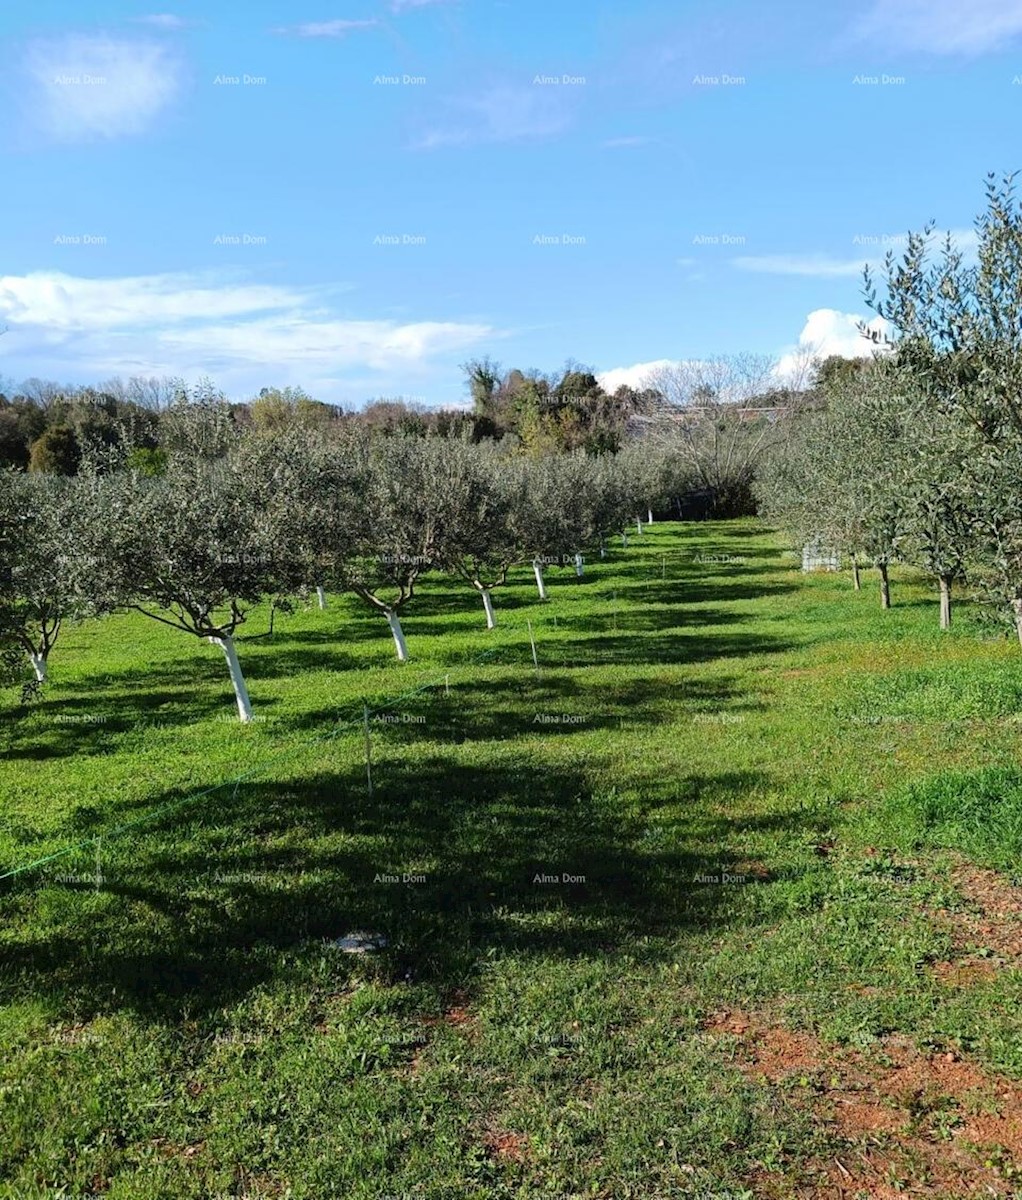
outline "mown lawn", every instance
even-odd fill
[[[396,664],[387,624],[347,596],[277,619],[274,635],[239,642],[258,721],[240,727],[218,650],[133,614],[68,629],[51,660],[52,683],[24,709],[9,695],[0,709],[0,873],[79,847],[0,882],[0,1197],[160,1198],[635,1197],[851,1196],[1013,1194],[1022,1156],[1022,1091],[1022,940],[1013,864],[1022,872],[1022,652],[961,608],[950,634],[937,630],[936,592],[909,571],[893,574],[894,609],[882,613],[871,575],[857,595],[845,574],[804,577],[780,537],[755,521],[655,526],[586,568],[549,571],[550,602],[540,605],[527,568],[494,596],[501,627],[488,633],[477,596],[448,580],[428,578],[404,621],[413,662]],[[385,947],[348,954],[334,942],[357,931],[383,935]],[[369,705],[373,794],[366,777],[364,706]],[[255,612],[244,633],[263,634],[267,614]]]

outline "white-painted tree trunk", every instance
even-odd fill
[[[641,518],[637,517],[636,518],[637,534],[642,535],[643,531],[642,527]]]
[[[627,530],[622,530],[622,544],[623,548],[628,548],[628,535]]]
[[[326,594],[322,586],[317,586],[316,591],[317,592],[318,604],[320,610],[325,610],[327,606]]]
[[[951,628],[951,595],[952,579],[942,576],[939,580],[940,594],[940,629],[946,630]]]
[[[543,574],[543,566],[537,561],[533,561],[534,573],[539,596],[541,600],[547,600],[547,594]]]
[[[654,523],[652,509],[650,508],[647,515],[647,524],[651,525]]]
[[[581,553],[576,553],[574,559],[576,575],[581,578],[584,574],[584,560]]]
[[[487,628],[492,629],[496,628],[496,619],[490,591],[483,587],[481,594],[486,615]]]
[[[394,640],[396,649],[397,657],[400,662],[406,662],[408,658],[407,646],[401,626],[398,614],[395,611],[387,609],[386,615]]]
[[[245,723],[252,720],[252,712],[251,703],[243,673],[237,655],[233,639],[229,636],[208,638],[210,642],[219,646],[223,652],[227,661],[232,684],[235,693],[240,720]]]
[[[29,655],[37,682],[44,683],[47,678],[47,660],[45,655],[39,654],[33,652]]]
[[[606,548],[605,541],[601,536],[600,543],[600,556],[602,560],[606,557]]]

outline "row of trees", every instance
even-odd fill
[[[504,453],[499,446],[455,438],[380,437],[357,428],[340,437],[304,424],[271,431],[240,430],[222,401],[173,406],[174,435],[158,464],[139,465],[136,447],[95,445],[73,478],[0,471],[0,638],[8,671],[18,656],[30,663],[40,684],[63,622],[128,609],[218,646],[225,656],[243,721],[252,714],[234,637],[255,605],[269,600],[271,613],[331,592],[348,591],[388,621],[400,661],[409,656],[400,618],[425,574],[441,570],[461,579],[479,596],[488,628],[497,623],[493,596],[515,564],[531,563],[541,599],[546,597],[546,569],[554,564],[582,571],[585,553],[602,552],[607,538],[666,504],[684,467],[668,453],[635,446],[616,456],[557,455],[535,459]]]
[[[648,411],[659,399],[653,391],[638,393],[624,386],[611,396],[604,392],[592,373],[570,364],[560,376],[514,370],[498,375],[499,368],[487,359],[464,365],[473,409],[430,409],[402,398],[376,399],[355,412],[319,402],[299,388],[264,388],[252,400],[231,405],[232,417],[239,426],[278,431],[296,424],[321,428],[332,423],[355,425],[377,433],[421,436],[465,434],[475,441],[504,439],[522,453],[536,455],[582,450],[594,454],[617,450],[626,439],[628,422],[636,413]],[[67,475],[76,474],[85,448],[98,439],[109,445],[129,445],[153,450],[164,447],[164,416],[183,400],[203,401],[216,390],[207,380],[189,388],[181,379],[133,377],[127,381],[114,378],[96,387],[64,386],[34,378],[18,386],[0,385],[0,465]]]
[[[666,437],[686,452],[693,488],[718,516],[752,511],[751,486],[761,453],[775,433],[773,415],[803,401],[809,377],[778,387],[776,361],[762,356],[736,355],[678,364],[653,372],[639,391],[622,385],[610,396],[590,371],[570,362],[559,374],[504,370],[487,358],[464,365],[473,409],[429,409],[401,400],[378,400],[353,413],[320,403],[298,388],[264,388],[251,402],[228,405],[231,422],[239,429],[278,434],[296,427],[317,430],[328,436],[344,436],[354,430],[389,436],[455,436],[500,443],[506,452],[534,458],[581,451],[593,457],[616,452],[640,437]],[[179,380],[134,378],[126,382],[114,379],[96,388],[62,388],[36,380],[23,383],[21,392],[0,390],[0,465],[72,477],[94,444],[133,453],[138,467],[153,471],[180,440],[178,412],[186,401],[203,405],[223,398],[208,380],[189,389]]]
[[[1022,213],[1012,176],[1000,181],[988,178],[985,211],[977,220],[978,255],[970,262],[949,238],[934,254],[931,225],[910,237],[900,260],[889,254],[883,272],[884,296],[878,299],[876,281],[866,272],[867,300],[894,330],[890,352],[831,375],[813,403],[789,423],[789,432],[759,484],[764,511],[784,521],[800,540],[824,543],[851,556],[856,587],[860,559],[878,568],[882,606],[890,606],[888,567],[894,561],[910,562],[928,572],[938,584],[941,628],[950,626],[952,588],[964,582],[1012,619],[1022,642]]]
[[[76,475],[83,458],[97,443],[109,448],[133,449],[142,459],[167,447],[176,437],[174,414],[185,401],[203,404],[221,395],[207,379],[191,387],[172,377],[133,377],[126,381],[114,378],[96,387],[62,385],[38,379],[25,380],[18,388],[8,384],[0,386],[0,466],[66,476]],[[340,410],[310,398],[301,388],[264,388],[252,401],[230,406],[231,419],[240,427],[272,430],[295,424],[323,427],[345,415]]]

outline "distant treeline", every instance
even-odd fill
[[[472,408],[431,408],[402,398],[378,398],[357,411],[321,402],[299,388],[264,387],[251,401],[231,404],[232,417],[239,426],[267,430],[341,423],[380,432],[418,436],[459,434],[473,441],[509,439],[524,452],[535,454],[581,449],[589,453],[615,452],[624,443],[631,417],[654,411],[663,398],[655,390],[637,391],[623,386],[609,396],[590,371],[568,368],[558,376],[512,370],[502,375],[489,359],[465,365],[473,402]],[[115,379],[96,386],[66,386],[35,378],[0,392],[0,466],[68,475],[76,474],[84,450],[90,445],[129,445],[154,453],[167,448],[172,424],[164,418],[177,404],[207,399],[217,391],[208,381],[191,388],[178,379],[135,377],[126,381]]]

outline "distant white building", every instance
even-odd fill
[[[803,572],[818,571],[839,571],[841,567],[841,557],[839,552],[832,547],[823,546],[817,543],[808,543],[803,546],[802,555],[802,568]]]

